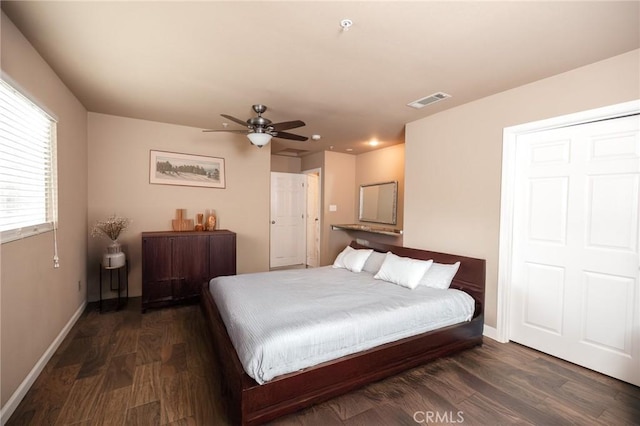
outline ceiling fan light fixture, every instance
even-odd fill
[[[245,130],[227,130],[228,122],[223,122],[223,129],[206,129],[202,132],[226,132],[246,134],[251,143],[256,146],[261,147],[266,145],[271,141],[272,137],[297,141],[307,141],[308,137],[287,132],[286,130],[302,127],[306,125],[303,121],[297,120],[274,123],[270,120],[261,116],[267,109],[266,105],[258,104],[251,106],[257,115],[256,117],[252,117],[245,121],[230,115],[225,114],[221,114],[222,117],[242,126]]]
[[[249,133],[247,136],[252,144],[259,147],[263,147],[269,143],[272,137],[270,134],[266,133]]]

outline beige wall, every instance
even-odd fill
[[[372,224],[358,221],[359,213],[359,191],[360,185],[393,181],[398,181],[397,216],[397,225],[387,225],[381,224],[378,226],[390,227],[398,229],[403,229],[404,218],[404,190],[405,144],[398,144],[390,147],[356,155],[356,179],[354,207],[355,211],[354,223]],[[402,245],[403,241],[402,236],[395,237],[369,233],[349,231],[351,234],[358,238],[362,238],[372,241],[377,241],[389,244]]]
[[[86,289],[87,215],[87,113],[85,109],[26,40],[9,19],[2,12],[0,49],[2,71],[32,96],[34,100],[56,116],[58,120],[57,133],[59,223],[58,238],[60,269],[53,269],[53,232],[3,244],[0,249],[0,291],[1,295],[0,318],[1,351],[0,356],[0,402],[3,407],[49,347],[85,301]]]
[[[331,224],[337,224],[352,223],[357,216],[354,209],[356,159],[355,155],[325,151],[324,166],[322,171],[323,191],[323,230],[321,246],[321,265],[332,264],[337,255],[352,239],[342,231],[331,231]],[[331,205],[335,205],[337,210],[333,212],[329,210]]]
[[[215,209],[220,229],[228,229],[237,233],[237,273],[267,271],[269,267],[269,222],[270,152],[247,144],[243,135],[201,133],[201,129],[94,113],[89,113],[89,190],[88,217],[90,225],[114,213],[131,219],[132,223],[119,240],[126,248],[130,264],[130,296],[139,296],[141,292],[141,232],[169,230],[177,208],[187,208],[189,219],[209,208]],[[151,149],[225,158],[226,189],[149,184],[149,153]],[[98,266],[101,254],[108,241],[103,238],[92,238],[89,242],[88,260],[89,264],[90,300],[98,298]]]
[[[324,152],[319,152],[301,158],[301,167],[302,171],[306,171],[316,169],[322,169],[324,166],[324,160],[325,156]]]
[[[406,148],[404,238],[404,245],[483,258],[487,261],[486,324],[495,327],[496,317],[502,147],[502,131],[506,127],[623,102],[640,98],[640,51],[636,50],[622,55],[454,108],[408,124],[406,128]]]
[[[299,173],[302,171],[301,166],[302,163],[301,158],[296,157],[292,157],[281,155],[271,155],[271,172],[295,173]]]
[[[355,190],[355,171],[356,159],[355,155],[327,151],[322,152],[303,157],[302,170],[320,169],[322,186],[321,195],[322,203],[320,262],[320,266],[332,264],[336,256],[352,239],[343,231],[332,231],[331,224],[353,223],[355,216],[354,204]],[[329,211],[331,205],[335,205],[337,210],[333,212]]]
[[[321,248],[321,265],[331,264],[339,252],[353,239],[362,239],[393,244],[402,245],[402,237],[396,237],[357,231],[331,230],[331,224],[347,224],[358,223],[359,185],[369,183],[397,180],[399,184],[398,209],[398,224],[396,228],[401,229],[403,225],[404,181],[404,143],[390,147],[355,156],[350,154],[327,151],[306,156],[302,158],[302,170],[321,169],[322,183],[322,225]],[[337,211],[331,212],[328,207],[333,204],[337,206]]]
[[[404,186],[405,144],[398,144],[386,148],[360,154],[356,158],[356,187],[355,212],[356,223],[360,223],[357,221],[359,210],[359,187],[362,185],[392,181],[398,181],[397,225],[391,227],[399,229],[403,229],[404,203]]]

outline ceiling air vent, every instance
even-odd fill
[[[408,104],[407,105],[413,108],[419,109],[430,104],[440,101],[447,98],[452,96],[448,94],[443,92],[437,92],[426,97],[419,99]]]

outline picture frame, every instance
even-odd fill
[[[215,188],[226,189],[225,168],[225,162],[224,158],[154,150],[150,150],[149,179],[150,184],[176,185],[185,186]]]

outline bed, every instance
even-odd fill
[[[374,243],[365,247],[352,242],[351,247],[358,249],[369,248],[381,253],[391,252],[399,256],[450,264],[460,261],[460,267],[449,288],[461,290],[472,297],[475,305],[470,320],[432,330],[326,361],[294,372],[278,375],[260,384],[247,373],[229,335],[220,311],[207,284],[202,288],[202,305],[213,336],[213,341],[221,367],[222,381],[222,392],[229,417],[233,424],[253,425],[263,423],[278,417],[331,398],[370,383],[422,364],[430,360],[460,351],[482,343],[484,290],[485,284],[485,260]]]

